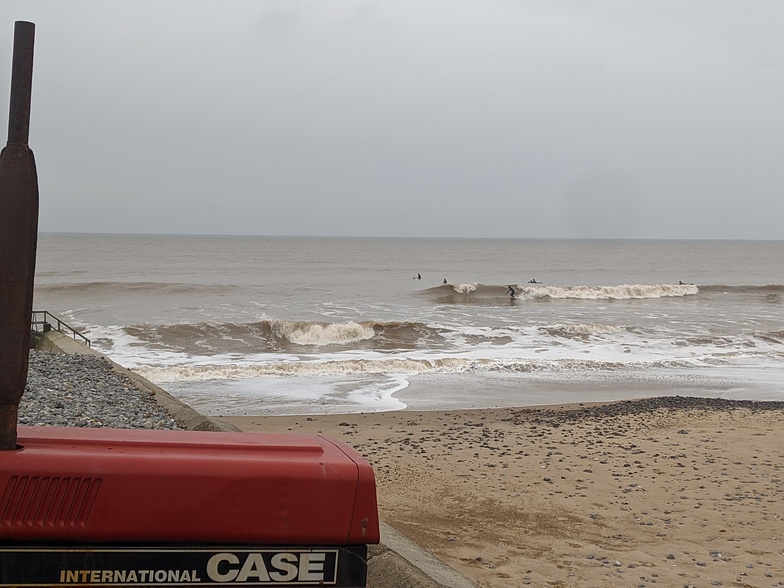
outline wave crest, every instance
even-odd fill
[[[344,323],[329,323],[299,322],[274,320],[269,322],[272,334],[279,338],[283,338],[294,344],[320,346],[340,344],[348,344],[370,339],[374,337],[375,331],[371,323],[359,323],[351,321]]]
[[[282,362],[266,364],[232,365],[145,366],[140,366],[134,369],[146,378],[156,382],[165,383],[181,381],[203,381],[227,379],[245,379],[259,377],[303,377],[340,376],[359,374],[387,374],[391,373],[410,374],[426,373],[437,370],[440,362],[423,359],[403,359],[375,360],[359,359],[317,362]]]
[[[627,284],[607,286],[592,286],[587,285],[567,286],[523,285],[511,284],[516,292],[515,298],[519,300],[546,300],[551,299],[604,300],[658,299],[672,297],[683,297],[697,295],[701,290],[693,284]],[[440,303],[492,305],[509,300],[509,285],[492,285],[476,283],[462,283],[460,284],[444,285],[426,290],[421,293],[430,296]]]
[[[464,283],[462,284],[455,284],[451,286],[454,291],[459,294],[469,294],[477,289],[477,283]]]
[[[384,350],[416,349],[423,345],[440,346],[443,342],[444,334],[440,329],[416,322],[394,321],[380,323],[371,321],[320,322],[274,320],[264,320],[251,323],[218,323],[208,322],[167,325],[144,324],[125,327],[123,332],[153,348],[177,349],[193,354],[245,354],[263,352],[286,352],[299,353],[301,346],[342,349],[348,346],[365,349]]]
[[[611,325],[591,323],[592,324],[558,324],[546,325],[539,327],[539,330],[548,334],[553,337],[573,339],[587,339],[594,335],[599,335],[616,334],[624,331],[624,328]]]
[[[405,377],[420,374],[498,373],[521,374],[541,374],[598,373],[621,372],[631,376],[638,371],[659,368],[696,369],[706,365],[724,363],[735,355],[724,356],[705,356],[697,358],[680,357],[624,361],[615,360],[563,358],[541,359],[491,359],[447,357],[436,359],[414,358],[362,359],[333,360],[314,362],[293,361],[256,364],[243,364],[150,366],[140,365],[132,369],[144,377],[159,384],[182,382],[202,382],[216,380],[233,380],[272,377],[288,378],[293,377],[321,377],[367,375],[393,375]],[[784,361],[784,353],[760,353],[759,356],[774,361]]]
[[[651,299],[670,297],[684,297],[698,294],[699,288],[691,284],[676,285],[664,284],[656,284],[652,285],[628,285],[606,286],[581,286],[561,287],[557,286],[535,287],[527,287],[523,289],[524,296],[533,299],[540,298],[563,299],[608,300]]]

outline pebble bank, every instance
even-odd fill
[[[138,389],[128,377],[115,371],[110,362],[98,355],[71,354],[32,350],[30,354],[27,382],[19,407],[18,424],[30,426],[60,426],[104,428],[175,430],[182,429],[174,417],[158,404],[150,394]]]

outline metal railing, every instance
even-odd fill
[[[80,340],[89,347],[91,347],[91,341],[80,332],[49,312],[47,311],[33,311],[31,326],[32,330],[37,333],[45,333],[54,330],[70,336],[76,340]]]

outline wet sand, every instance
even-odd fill
[[[418,412],[406,411],[344,415],[236,417],[220,418],[246,431],[323,433],[353,446],[374,465],[380,514],[384,521],[483,587],[537,586],[784,586],[784,403],[731,402],[717,399],[660,398],[608,404]]]

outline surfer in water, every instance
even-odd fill
[[[529,283],[534,284],[540,284],[543,282],[539,281],[538,281],[534,278],[533,278],[529,280]]]
[[[507,294],[509,294],[511,298],[514,298],[516,295],[516,291],[512,285],[509,285],[508,287]]]

